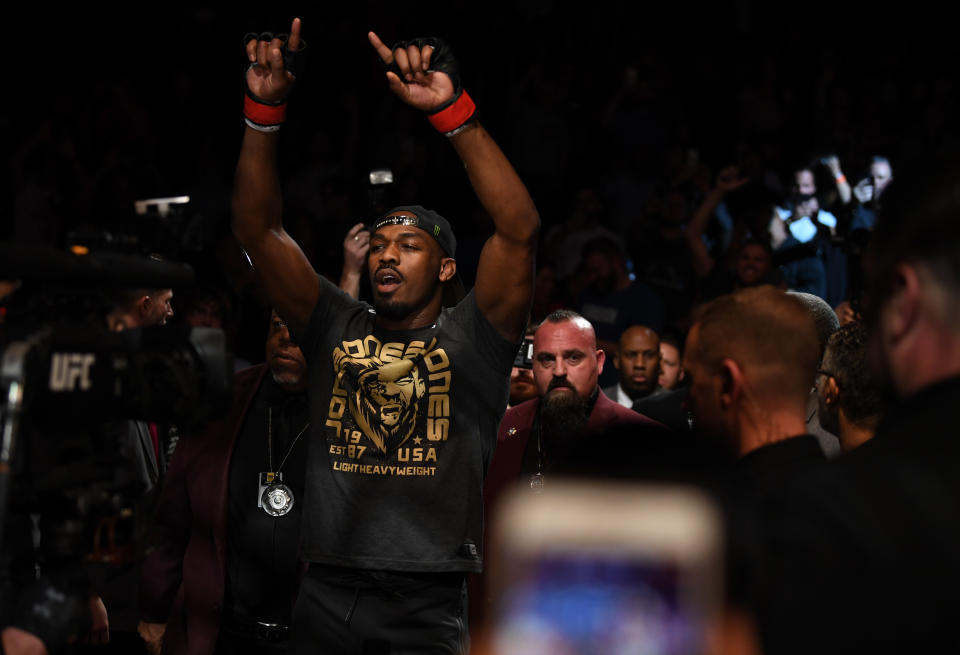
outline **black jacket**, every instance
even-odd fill
[[[960,652],[960,629],[956,628],[960,610],[960,439],[954,414],[960,403],[960,377],[930,386],[891,408],[871,441],[816,472],[786,494],[770,499],[763,505],[767,542],[764,597],[757,611],[765,653],[907,653]]]

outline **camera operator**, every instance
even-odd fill
[[[123,289],[113,295],[111,310],[107,317],[108,328],[112,331],[119,331],[126,328],[139,328],[157,325],[165,325],[173,315],[171,303],[173,296],[173,289]]]
[[[94,566],[94,580],[106,607],[105,619],[109,618],[109,632],[104,641],[110,644],[108,649],[98,648],[93,652],[104,654],[112,652],[127,654],[144,652],[144,645],[137,632],[139,617],[137,611],[139,570],[143,555],[146,533],[155,509],[162,478],[166,468],[168,435],[163,426],[140,420],[117,420],[106,424],[105,431],[120,431],[116,436],[125,460],[132,463],[138,489],[142,491],[134,507],[132,541],[135,555],[133,561],[115,564],[107,563],[106,559],[115,557],[109,552],[105,553],[104,566]],[[108,328],[111,332],[165,325],[173,315],[171,304],[173,293],[171,288],[141,289],[120,289],[109,297],[111,307],[106,318]]]
[[[127,474],[120,486],[136,495],[133,513],[123,510],[101,520],[91,532],[80,517],[72,515],[68,505],[61,502],[45,477],[53,477],[50,459],[58,456],[46,453],[42,434],[32,434],[23,474],[16,482],[17,496],[28,497],[28,501],[11,503],[4,528],[2,579],[4,601],[11,601],[11,607],[4,607],[3,653],[53,653],[66,642],[81,637],[77,652],[117,653],[143,652],[143,645],[136,632],[137,570],[143,535],[148,524],[164,467],[160,432],[155,425],[133,420],[109,420],[98,428],[94,443],[115,445]],[[173,314],[170,304],[173,293],[169,288],[122,290],[107,294],[101,327],[110,332],[165,324]],[[71,556],[76,549],[88,550],[92,539],[94,553],[84,569]],[[74,468],[86,471],[90,461],[78,457]],[[114,537],[127,533],[123,527],[129,527],[131,545]],[[36,488],[44,487],[44,498],[35,497]],[[34,543],[34,531],[39,532],[40,543]],[[71,436],[56,435],[61,442]],[[132,518],[132,526],[124,524]]]
[[[134,653],[146,651],[136,629],[139,567],[160,486],[178,426],[194,426],[219,415],[229,404],[232,360],[226,349],[223,331],[206,327],[168,326],[174,289],[191,288],[197,280],[191,267],[178,259],[202,249],[202,240],[190,226],[203,218],[187,211],[188,196],[136,201],[137,220],[124,222],[118,232],[84,228],[64,236],[68,249],[0,241],[0,280],[17,280],[0,284],[0,346],[4,362],[0,378],[0,625],[3,629],[1,653]]]

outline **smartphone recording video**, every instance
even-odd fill
[[[519,348],[515,358],[513,366],[519,368],[532,369],[533,353],[533,340],[532,335],[524,339]]]
[[[493,647],[498,655],[642,653],[652,655],[688,655],[705,653],[707,632],[718,611],[722,596],[721,523],[717,509],[700,493],[685,488],[617,485],[554,481],[547,492],[537,495],[521,491],[506,500],[495,528],[492,571],[496,602]]]

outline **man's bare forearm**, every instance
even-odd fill
[[[476,124],[451,138],[451,142],[464,164],[476,195],[493,220],[497,234],[512,243],[528,245],[532,249],[535,245],[540,222],[538,213],[526,188],[514,169],[494,140],[481,125]]]
[[[360,290],[361,274],[357,272],[342,270],[341,277],[338,285],[341,290],[355,299],[359,299]]]
[[[478,123],[451,138],[452,143],[463,162],[476,195],[494,222],[495,233],[484,246],[477,270],[475,293],[478,308],[505,339],[514,340],[518,338],[527,322],[533,286],[535,252],[539,227],[539,217],[530,195],[510,163],[489,134]]]
[[[232,231],[252,260],[258,272],[258,281],[274,308],[295,334],[302,334],[319,297],[320,287],[318,277],[311,264],[295,241],[282,228],[283,206],[277,164],[278,132],[285,118],[284,105],[295,79],[291,71],[286,69],[284,54],[299,51],[301,23],[296,17],[292,22],[289,37],[285,43],[279,38],[250,39],[245,46],[249,65],[246,75],[247,91],[244,108],[246,128],[237,165],[232,198]]]
[[[282,199],[277,167],[277,134],[260,132],[247,126],[244,136],[235,176],[232,200],[232,228],[236,237],[245,248],[250,249],[270,231],[281,227]]]

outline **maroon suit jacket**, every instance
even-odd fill
[[[523,456],[539,405],[539,398],[535,398],[508,409],[499,427],[497,447],[485,480],[484,489],[485,503],[489,525],[490,509],[503,490],[519,481]],[[597,434],[602,433],[614,426],[628,424],[659,428],[665,428],[662,424],[623,406],[609,398],[601,391],[598,395],[595,405],[583,430],[584,435]]]
[[[497,445],[491,465],[487,472],[484,484],[485,526],[484,537],[484,556],[486,561],[490,554],[488,550],[490,527],[494,524],[497,505],[502,494],[520,482],[523,455],[530,436],[539,405],[539,397],[507,409],[499,427]],[[616,425],[634,425],[662,430],[666,429],[664,425],[617,403],[600,391],[593,409],[583,430],[584,436],[602,433]],[[470,615],[469,624],[472,629],[483,624],[490,600],[485,582],[485,574],[470,576]]]
[[[211,655],[215,650],[225,587],[229,468],[233,447],[250,405],[267,370],[267,365],[263,364],[240,371],[234,377],[233,402],[227,414],[200,433],[186,436],[179,441],[164,481],[148,551],[141,573],[140,614],[143,621],[167,624],[163,645],[163,654]]]

